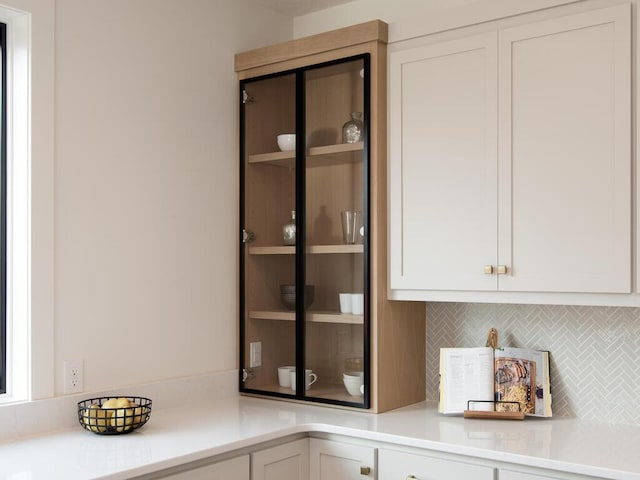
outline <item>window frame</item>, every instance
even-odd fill
[[[0,84],[1,88],[0,97],[0,213],[0,394],[5,394],[7,390],[7,329],[6,325],[7,315],[7,138],[7,47],[7,24],[0,21]]]
[[[7,97],[6,107],[7,115],[7,303],[6,330],[7,352],[7,386],[5,394],[0,394],[0,409],[11,408],[12,404],[49,398],[55,396],[54,352],[54,220],[55,54],[55,3],[50,1],[34,2],[27,0],[4,0],[0,6],[0,22],[6,23]],[[33,61],[37,62],[37,68],[33,68]]]

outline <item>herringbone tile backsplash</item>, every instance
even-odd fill
[[[550,352],[551,361],[552,405],[554,417],[576,417],[616,423],[640,425],[640,308],[570,306],[479,304],[457,303],[427,303],[427,400],[438,400],[438,388],[439,348],[444,347],[461,347],[484,346],[489,328],[499,329],[499,345],[546,350]]]

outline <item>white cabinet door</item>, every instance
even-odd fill
[[[550,476],[545,474],[533,473],[526,473],[524,472],[500,469],[498,476],[499,480],[576,480],[584,478],[584,480],[594,479],[596,477],[585,477],[574,475],[567,475],[565,476],[561,474]]]
[[[390,262],[391,289],[496,290],[496,276],[484,274],[483,265],[494,265],[497,259],[496,247],[497,241],[497,38],[495,32],[460,40],[390,52],[389,128],[390,142]]]
[[[307,438],[262,450],[251,454],[251,480],[309,480],[309,440]]]
[[[500,291],[555,292],[631,292],[631,140],[630,5],[626,4],[499,31],[499,263],[508,267],[508,273],[498,277]]]
[[[486,480],[494,480],[495,468],[449,460],[444,460],[439,458],[383,449],[380,449],[378,460],[378,480],[403,480],[411,478],[418,480],[438,480],[461,479]]]
[[[327,440],[310,438],[310,480],[360,480],[376,478],[376,449],[372,447]]]
[[[245,455],[235,458],[208,465],[172,475],[161,477],[160,478],[168,480],[226,480],[230,479],[237,480],[250,480],[250,472],[249,455]]]
[[[623,293],[631,292],[631,61],[630,4],[626,4],[526,25],[455,41],[390,52],[389,88],[390,188],[390,281],[392,290]]]

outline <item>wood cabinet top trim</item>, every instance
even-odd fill
[[[312,55],[353,45],[375,41],[387,43],[388,37],[388,25],[378,19],[363,23],[282,43],[235,54],[235,71],[237,72],[253,68]]]

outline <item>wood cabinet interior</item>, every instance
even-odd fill
[[[245,119],[245,129],[252,134],[245,136],[246,155],[280,151],[277,144],[277,134],[295,133],[295,75],[285,75],[266,79],[262,81],[253,83],[245,89],[247,97],[246,104],[249,109]]]
[[[308,146],[313,147],[338,144],[342,144],[342,127],[351,117],[350,112],[363,112],[363,79],[359,73],[364,67],[364,63],[360,60],[311,70],[305,74],[306,128],[308,136]]]
[[[305,283],[315,286],[313,304],[305,311],[306,365],[318,375],[318,380],[306,394],[310,398],[335,400],[357,404],[363,401],[361,396],[349,396],[342,382],[342,372],[361,368],[366,350],[370,352],[370,378],[371,411],[380,412],[419,401],[425,398],[425,305],[387,301],[386,178],[386,25],[376,20],[362,25],[320,35],[316,41],[326,42],[327,49],[322,51],[314,40],[313,54],[306,54],[297,47],[309,43],[299,39],[284,48],[275,46],[274,53],[290,51],[280,63],[274,62],[267,48],[236,55],[236,63],[239,79],[262,78],[248,83],[247,92],[250,98],[243,128],[252,135],[245,135],[243,166],[245,186],[243,227],[255,233],[255,240],[243,249],[245,284],[244,295],[244,365],[249,366],[248,343],[262,341],[262,365],[244,385],[255,392],[294,395],[291,389],[278,386],[277,366],[295,365],[296,312],[286,310],[280,302],[280,284],[294,284],[296,247],[283,245],[282,228],[295,208],[296,151],[279,151],[275,137],[281,133],[295,133],[295,74],[272,75],[302,67],[315,66],[304,71],[305,133],[304,143],[305,163]],[[355,245],[344,245],[340,213],[345,210],[371,212],[367,235],[369,239],[369,349],[365,348],[365,319],[363,315],[340,313],[338,293],[362,293],[364,289],[365,249],[360,235]],[[342,143],[342,126],[351,119],[351,112],[364,112],[363,57],[340,63],[335,61],[370,54],[370,104],[368,110],[369,142]],[[365,153],[368,157],[369,184],[365,182]],[[364,205],[365,193],[369,195],[369,206]],[[361,38],[355,45],[348,44],[353,38]],[[259,56],[269,60],[261,63]]]

